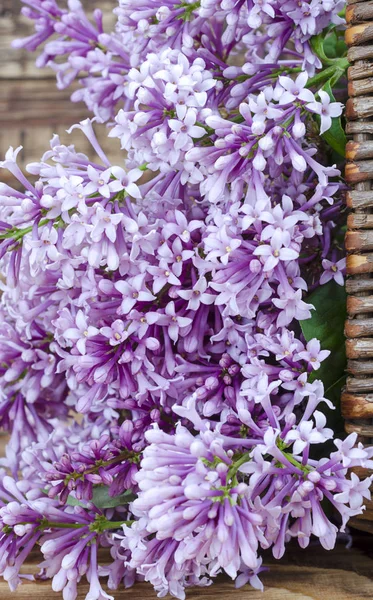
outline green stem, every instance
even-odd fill
[[[281,450],[281,451],[283,455],[291,464],[305,473],[308,473],[313,470],[313,469],[306,465],[303,465],[293,457],[293,455],[288,453]]]
[[[40,528],[45,529],[51,529],[55,528],[62,529],[80,529],[89,527],[90,531],[96,531],[100,533],[106,530],[116,529],[120,529],[124,525],[130,526],[133,522],[132,520],[124,521],[110,521],[103,518],[103,515],[99,515],[96,521],[92,522],[89,526],[88,524],[74,523],[53,522],[43,519],[40,523]],[[25,525],[28,523],[22,523]]]
[[[119,529],[124,525],[130,526],[135,521],[131,520],[127,520],[129,521],[122,521],[112,522],[108,521],[106,526],[105,527],[106,530],[113,529]]]
[[[120,529],[124,525],[131,525],[134,521],[118,521],[114,522],[108,520],[102,515],[97,515],[95,520],[89,527],[90,532],[100,534],[107,530],[114,529]]]
[[[205,124],[201,122],[197,121],[196,120],[195,125],[196,125],[206,130],[206,132],[210,135],[215,133],[215,130],[211,128]]]
[[[27,234],[32,232],[34,228],[34,224],[23,229],[13,228],[6,233],[0,235],[0,240],[11,239],[15,242],[17,242],[23,238]],[[65,225],[61,219],[57,219],[53,224],[53,228],[57,229],[63,225]],[[52,221],[49,219],[43,219],[38,222],[38,227],[42,227]]]
[[[183,9],[183,12],[175,18],[187,21],[191,20],[193,11],[200,7],[201,3],[200,4],[200,0],[197,0],[197,1],[191,4],[186,3],[188,2],[183,2],[180,4],[174,6],[174,8],[178,8]]]
[[[86,524],[74,523],[66,523],[58,522],[42,521],[40,526],[46,529],[53,528],[74,529],[79,529],[87,526]]]
[[[251,460],[251,452],[246,452],[236,461],[233,464],[230,468],[227,476],[231,479],[235,477],[240,467]],[[301,464],[292,454],[285,451],[279,446],[279,449],[286,460],[294,466],[300,470],[307,474],[313,470],[312,468],[306,465]]]
[[[349,62],[347,58],[341,58],[336,60],[335,60],[334,64],[324,70],[308,80],[306,88],[308,88],[319,85],[319,84],[329,80],[329,79],[333,79],[334,83],[344,74],[349,65]]]
[[[282,67],[272,72],[271,77],[273,77],[277,78],[278,76],[286,74],[287,75],[303,72],[303,69],[299,67],[290,68],[286,67]]]
[[[131,453],[126,450],[117,456],[110,459],[109,460],[100,462],[99,464],[86,471],[84,471],[84,475],[88,474],[95,473],[96,470],[102,467],[105,467],[110,466],[119,462],[121,462],[130,458],[132,458]]]
[[[28,233],[31,233],[33,229],[33,226],[30,226],[24,229],[13,228],[11,229],[6,233],[0,235],[0,239],[3,240],[8,239],[12,239],[15,241],[17,241],[23,237]],[[45,225],[48,221],[49,220],[42,220],[44,221],[40,221],[39,226]]]
[[[251,458],[250,456],[251,452],[246,452],[236,461],[234,463],[229,470],[229,477],[233,478],[236,474],[241,466],[252,459]]]
[[[116,464],[126,460],[139,461],[140,453],[131,452],[127,450],[125,450],[117,456],[105,461],[100,461],[95,465],[85,471],[81,473],[76,472],[72,473],[66,477],[67,480],[72,479],[76,480],[81,478],[83,479],[87,474],[91,474],[96,473],[98,469]]]

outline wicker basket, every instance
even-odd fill
[[[346,41],[349,47],[348,55],[351,65],[349,69],[349,99],[346,106],[347,126],[346,131],[350,138],[346,148],[346,179],[350,189],[347,195],[347,205],[350,209],[346,238],[347,260],[347,280],[346,285],[348,296],[347,305],[346,340],[348,378],[342,397],[342,408],[347,433],[357,432],[362,443],[369,444],[373,441],[373,1],[348,0]],[[353,526],[373,533],[373,502],[367,504],[366,512],[352,521]],[[366,471],[356,469],[356,473],[360,476],[367,475]]]

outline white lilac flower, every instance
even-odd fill
[[[342,103],[338,102],[331,102],[330,96],[326,91],[320,90],[318,94],[320,98],[321,102],[316,101],[308,104],[307,107],[309,110],[319,115],[321,120],[321,124],[320,133],[322,134],[330,128],[332,123],[332,118],[338,117],[342,114],[343,108]]]
[[[63,334],[66,340],[76,344],[77,348],[81,354],[86,354],[86,343],[87,339],[94,336],[98,334],[98,329],[93,326],[88,324],[88,320],[86,314],[85,316],[82,310],[78,310],[75,319],[75,323],[76,327],[71,327],[67,329]]]
[[[305,349],[298,353],[299,358],[308,362],[312,369],[316,370],[320,368],[321,362],[325,360],[330,354],[330,350],[321,350],[321,346],[319,341],[315,338],[314,338],[308,342]]]
[[[254,254],[261,257],[264,263],[264,271],[271,271],[278,265],[280,261],[288,261],[296,259],[299,255],[299,251],[294,248],[287,247],[284,243],[283,234],[280,228],[276,228],[270,240],[270,244],[261,244],[255,249]],[[285,239],[285,243],[286,245],[286,237]]]
[[[314,96],[311,90],[304,88],[308,80],[308,74],[305,72],[299,74],[295,80],[291,79],[290,77],[282,76],[279,77],[279,83],[284,90],[280,97],[279,102],[280,105],[284,105],[292,103],[296,100],[300,100],[304,102],[314,102]]]
[[[195,284],[192,289],[188,290],[180,290],[177,294],[183,298],[183,299],[188,300],[188,309],[196,311],[199,307],[201,303],[204,304],[209,305],[213,303],[216,296],[206,291],[208,289],[208,285],[205,277],[201,276]]]

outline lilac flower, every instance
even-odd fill
[[[208,285],[205,277],[201,276],[191,290],[182,290],[177,293],[184,299],[188,301],[188,309],[195,311],[199,308],[201,303],[205,305],[208,305],[213,303],[215,299],[215,295],[206,292]]]
[[[39,239],[35,239],[27,240],[27,246],[31,249],[29,261],[30,261],[31,273],[35,276],[40,268],[42,263],[49,261],[55,261],[58,256],[58,252],[56,245],[58,238],[58,234],[55,228],[51,227],[45,227],[42,231]]]
[[[242,571],[235,581],[235,587],[238,588],[242,587],[248,583],[255,589],[262,591],[265,589],[259,577],[260,572],[264,571],[266,567],[262,567],[262,561],[263,560],[259,559],[257,568],[253,570],[242,567]]]
[[[302,421],[299,425],[298,429],[293,429],[286,435],[285,440],[288,444],[294,442],[293,448],[293,452],[297,455],[301,454],[308,444],[317,443],[323,443],[328,439],[333,438],[333,431],[328,428],[323,428],[326,423],[326,419],[324,415],[318,411],[315,411],[314,416],[316,428],[312,421]]]
[[[320,98],[321,102],[312,102],[307,105],[308,109],[317,114],[320,115],[321,121],[321,126],[320,133],[322,134],[330,128],[332,123],[332,118],[338,117],[342,114],[343,108],[343,104],[338,102],[332,102],[328,93],[322,90],[319,90],[318,94]]]
[[[357,475],[352,472],[351,475],[351,481],[349,489],[334,496],[336,502],[349,503],[352,509],[356,509],[362,504],[363,498],[370,499],[370,494],[369,490],[371,483],[370,477],[360,481]]]
[[[167,239],[174,235],[178,236],[182,242],[187,243],[190,241],[192,233],[202,227],[203,223],[197,220],[193,220],[189,221],[186,217],[184,213],[179,210],[175,210],[167,221],[163,229],[164,237]]]
[[[34,51],[47,41],[47,43],[37,61],[37,66],[42,67],[48,64],[57,74],[58,88],[66,88],[81,75],[82,89],[72,95],[72,101],[84,100],[90,110],[94,111],[104,120],[112,116],[114,108],[123,95],[120,85],[123,81],[123,75],[128,71],[130,64],[129,55],[119,46],[116,34],[104,35],[102,11],[94,10],[94,23],[87,17],[79,0],[70,0],[67,9],[61,9],[54,0],[45,6],[41,0],[32,3],[26,0],[23,14],[35,22],[35,33],[22,40],[15,40],[12,46]]]
[[[110,199],[112,192],[119,191],[115,181],[110,181],[112,172],[111,168],[104,171],[96,170],[92,165],[88,165],[87,170],[87,174],[89,178],[89,182],[84,189],[84,193],[88,196],[92,194],[98,193],[102,196]],[[120,186],[119,189],[123,189]]]
[[[320,284],[323,285],[329,281],[334,279],[339,285],[344,285],[344,279],[343,275],[346,265],[346,260],[347,259],[343,258],[336,262],[325,259],[321,262],[324,270],[320,278]]]
[[[50,465],[44,464],[43,480],[51,485],[48,491],[49,498],[58,498],[61,504],[68,502],[69,497],[88,501],[92,500],[94,485],[106,485],[110,487],[110,491],[113,496],[129,490],[134,486],[134,476],[136,472],[143,443],[134,439],[134,428],[132,422],[126,421],[119,427],[114,427],[110,435],[106,434],[102,435],[99,440],[94,440],[82,446],[80,451],[74,451],[69,454],[63,454],[59,460]]]
[[[302,299],[302,293],[300,289],[295,292],[293,290],[282,293],[278,299],[274,299],[273,302],[275,306],[283,310],[279,316],[277,322],[278,326],[284,326],[290,323],[295,318],[298,320],[303,320],[311,317],[310,309],[314,308],[313,306],[304,302]]]
[[[141,193],[138,186],[135,182],[141,178],[142,174],[141,170],[136,168],[126,172],[120,167],[113,166],[110,171],[112,175],[117,179],[110,184],[112,191],[117,191],[123,189],[130,195],[134,198],[141,198]]]
[[[61,202],[61,211],[68,211],[73,208],[77,208],[80,213],[83,214],[87,213],[85,190],[83,186],[84,179],[77,175],[73,175],[70,177],[63,176],[60,180],[60,188],[57,193],[57,196]]]
[[[289,77],[283,76],[279,77],[279,83],[284,90],[280,97],[279,101],[280,105],[284,105],[292,103],[297,99],[306,102],[313,102],[313,95],[311,91],[305,88],[305,86],[308,80],[308,76],[306,72],[303,72],[298,75],[295,81]]]
[[[362,442],[356,444],[357,434],[351,434],[344,440],[335,440],[335,443],[342,458],[342,463],[344,467],[360,466],[362,463],[369,465],[372,463],[371,458],[373,453],[371,448],[364,449]]]
[[[139,516],[149,515],[146,527],[148,533],[156,533],[157,539],[185,540],[184,554],[191,559],[196,558],[204,564],[213,562],[234,577],[242,561],[249,568],[256,569],[258,565],[256,531],[261,523],[260,515],[250,511],[246,498],[246,485],[242,483],[237,486],[230,473],[231,459],[224,449],[224,439],[218,435],[208,431],[200,434],[200,439],[195,439],[184,427],[178,426],[176,435],[172,437],[156,430],[150,431],[146,434],[150,444],[145,450],[142,468],[137,477],[141,491],[132,508],[135,514]],[[247,511],[246,518],[243,518],[243,511]],[[167,470],[161,468],[168,465]],[[230,544],[225,544],[229,538]]]
[[[3,475],[0,494],[8,501],[0,510],[0,521],[4,529],[9,530],[0,537],[1,573],[13,591],[19,586],[22,576],[32,580],[32,575],[20,575],[19,571],[24,561],[37,542],[41,544],[41,549],[45,559],[41,566],[46,573],[53,578],[52,588],[56,591],[65,590],[73,600],[77,597],[76,584],[84,573],[88,573],[88,577],[94,585],[86,597],[109,598],[102,590],[102,595],[91,595],[100,593],[101,587],[98,581],[97,568],[96,542],[100,539],[100,531],[103,531],[107,522],[103,515],[92,515],[80,508],[70,511],[59,509],[53,501],[41,497],[41,491],[29,489],[24,496],[12,478]],[[89,568],[87,562],[89,555],[87,550],[92,543],[91,558]]]
[[[164,316],[160,313],[148,312],[146,319],[148,323],[152,324],[155,323],[160,326],[167,326],[168,335],[173,342],[176,343],[178,339],[180,329],[186,328],[188,326],[192,323],[192,319],[185,317],[178,316],[175,309],[175,302],[170,302],[165,308]]]
[[[72,327],[67,329],[64,333],[64,337],[69,341],[75,342],[77,348],[80,353],[84,355],[86,352],[86,345],[87,339],[96,335],[100,332],[95,326],[88,325],[88,321],[82,310],[79,310],[76,315],[75,319],[75,323],[76,327]]]
[[[219,259],[222,264],[227,264],[231,253],[241,245],[241,240],[237,239],[233,239],[227,230],[227,228],[223,226],[217,234],[210,235],[204,239],[204,243],[207,254],[206,259],[215,262]]]
[[[115,288],[123,297],[120,308],[120,314],[128,314],[138,301],[141,302],[150,302],[156,299],[155,298],[146,287],[144,283],[145,278],[143,274],[139,274],[127,281],[119,281],[115,284]]]
[[[278,227],[272,236],[269,245],[265,244],[258,246],[253,253],[258,256],[262,256],[264,259],[264,271],[271,271],[281,261],[288,261],[296,259],[299,255],[298,251],[295,249],[283,246],[283,236],[280,229]]]
[[[79,80],[71,100],[84,102],[94,115],[69,129],[84,135],[90,147],[86,154],[55,136],[40,161],[27,166],[32,182],[16,163],[20,149],[10,149],[0,167],[9,171],[16,183],[0,184],[0,263],[2,328],[0,338],[0,426],[10,434],[0,480],[0,572],[14,589],[20,581],[19,570],[36,543],[42,554],[41,575],[69,600],[75,600],[83,576],[88,580],[87,600],[110,600],[100,581],[107,576],[110,591],[139,579],[151,582],[160,596],[171,594],[184,600],[186,587],[209,585],[221,570],[237,581],[261,589],[262,549],[281,559],[291,537],[304,549],[313,535],[329,550],[349,518],[362,513],[364,500],[370,499],[370,477],[360,483],[348,468],[372,468],[372,450],[357,442],[356,434],[337,441],[321,410],[325,402],[332,409],[317,369],[329,354],[319,339],[304,341],[299,322],[312,316],[308,293],[333,278],[342,285],[345,264],[339,242],[342,230],[340,173],[331,163],[326,141],[318,139],[341,113],[341,105],[318,87],[333,83],[348,65],[344,57],[328,58],[314,41],[329,35],[339,49],[344,0],[263,0],[189,3],[117,1],[115,30],[104,30],[104,16],[99,9],[87,16],[79,0],[69,0],[64,8],[55,0],[24,0],[23,14],[35,24],[35,32],[15,46],[41,50],[37,65],[52,67],[62,89]],[[108,144],[120,140],[123,158],[113,166],[94,131],[108,121]],[[112,562],[102,568],[98,563],[99,547],[110,548]],[[328,519],[327,507],[340,514],[340,526]],[[335,449],[327,456],[324,443],[334,441]]]
[[[186,546],[185,541],[149,539],[144,542],[141,538],[142,529],[124,528],[125,536],[122,542],[123,547],[127,549],[129,544],[131,552],[130,566],[139,573],[141,577],[152,584],[157,592],[163,596],[170,593],[181,600],[185,600],[185,588],[196,585],[203,586],[209,585],[210,581],[206,574],[205,566],[200,566],[196,560],[188,557],[185,553]],[[141,525],[141,520],[135,525]],[[136,541],[140,542],[137,547]]]
[[[320,343],[317,339],[314,338],[307,343],[306,349],[299,352],[298,356],[309,363],[312,369],[319,369],[322,361],[326,359],[330,355],[330,351],[326,350],[321,350]]]
[[[174,132],[171,136],[175,141],[175,149],[180,150],[185,150],[192,147],[192,138],[199,138],[204,136],[206,132],[204,128],[194,124],[196,123],[197,115],[195,110],[190,108],[186,113],[183,120],[170,119],[169,124],[170,129]]]
[[[126,324],[123,320],[117,319],[112,323],[110,327],[107,326],[100,329],[100,333],[106,337],[109,341],[110,345],[115,346],[122,343],[126,340],[128,336]]]

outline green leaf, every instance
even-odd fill
[[[115,507],[128,504],[133,501],[136,497],[130,489],[118,496],[112,498],[109,494],[109,487],[105,486],[99,486],[94,488],[92,501],[95,506],[102,509],[111,508],[115,508]],[[88,503],[81,502],[70,494],[67,499],[66,504],[70,506],[80,506],[86,508]],[[42,489],[44,494],[48,495],[48,489]]]
[[[136,497],[130,489],[118,496],[112,497],[109,494],[109,486],[100,486],[95,488],[94,487],[92,501],[94,505],[98,508],[104,509],[109,508],[115,508],[115,507],[128,504],[133,501]]]
[[[347,58],[342,57],[334,60],[332,65],[325,68],[312,77],[307,81],[306,87],[310,89],[310,88],[321,85],[321,83],[330,81],[332,85],[335,85],[338,80],[345,74],[347,69],[349,65],[349,62]]]
[[[310,39],[310,43],[313,50],[323,63],[327,65],[332,65],[334,61],[328,56],[326,54],[324,47],[325,42],[323,34],[319,34],[314,36]]]
[[[341,34],[339,36],[335,29],[331,29],[329,32],[325,32],[325,29],[322,33],[312,37],[310,41],[313,51],[320,59],[324,65],[332,65],[338,59],[347,55],[347,46]]]
[[[301,321],[302,332],[307,342],[316,337],[320,341],[322,349],[330,350],[331,353],[327,359],[321,363],[321,368],[311,374],[310,380],[319,379],[323,382],[326,393],[335,398],[338,394],[338,381],[342,387],[341,379],[344,378],[346,362],[344,327],[346,316],[346,293],[343,287],[333,281],[321,286],[307,297],[307,301],[315,306],[315,311],[312,311],[312,317],[307,320]]]
[[[334,30],[324,39],[323,48],[324,52],[327,57],[333,59],[337,58],[339,56],[337,52],[337,45],[338,39],[335,31]]]
[[[340,403],[340,398],[342,390],[346,383],[347,376],[345,373],[329,387],[325,391],[325,397],[331,401],[333,405],[338,407]],[[340,419],[341,425],[340,429],[338,433],[344,432],[344,421],[340,413]]]
[[[340,116],[332,119],[332,125],[322,136],[331,148],[332,148],[340,155],[344,157],[345,155],[345,148],[347,141],[345,133],[342,127],[341,120]],[[335,98],[332,91],[331,84],[331,79],[323,85],[322,90],[327,92],[332,102],[335,102]]]
[[[328,58],[335,59],[346,55],[347,51],[347,46],[343,38],[333,29],[324,39],[323,47],[325,54]]]
[[[67,505],[72,506],[77,506],[86,507],[88,503],[84,503],[80,501],[74,497],[70,495],[69,495],[67,500],[66,503]]]

